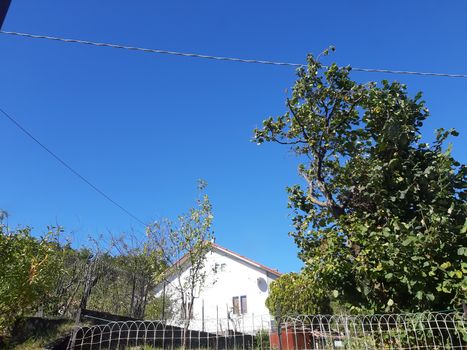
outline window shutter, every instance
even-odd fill
[[[240,297],[241,303],[241,312],[242,314],[246,314],[248,312],[247,307],[247,296],[242,296]]]
[[[232,299],[233,309],[233,313],[237,315],[240,314],[240,308],[239,301],[239,297],[233,297]]]

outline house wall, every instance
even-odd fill
[[[215,248],[206,257],[205,269],[208,274],[207,282],[204,288],[194,301],[193,313],[193,317],[196,321],[193,325],[203,318],[203,303],[204,305],[204,312],[205,328],[212,328],[213,321],[216,324],[216,319],[236,319],[240,318],[249,319],[253,322],[253,315],[257,319],[262,316],[270,314],[264,303],[269,293],[269,285],[277,276],[220,250]],[[232,299],[235,295],[236,297],[247,296],[247,313],[241,316],[233,315],[233,305]],[[168,296],[172,293],[176,296],[176,291],[168,284],[165,289]],[[182,273],[182,279],[187,277],[188,272]],[[217,273],[212,272],[217,263]],[[162,296],[162,290],[157,291],[158,296]],[[180,317],[181,313],[175,316]],[[178,311],[182,308],[178,306]]]

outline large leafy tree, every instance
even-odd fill
[[[312,285],[319,295],[324,292],[350,309],[373,312],[432,310],[445,309],[459,304],[467,291],[466,168],[454,159],[445,141],[449,135],[457,136],[457,131],[438,129],[432,145],[421,141],[421,128],[429,114],[420,93],[411,98],[405,86],[397,82],[359,83],[349,78],[350,67],[324,66],[310,54],[307,67],[298,70],[298,78],[287,101],[288,111],[282,116],[266,119],[261,129],[254,130],[256,143],[271,142],[289,145],[302,162],[297,169],[304,182],[288,188],[290,205],[293,211],[294,237],[299,249],[299,255],[305,263],[304,274],[313,279]]]

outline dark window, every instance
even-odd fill
[[[233,297],[232,299],[233,309],[233,313],[237,315],[240,314],[240,308],[239,301],[239,297]]]
[[[247,296],[242,296],[240,297],[241,303],[241,312],[242,314],[246,314],[248,312],[247,309]]]

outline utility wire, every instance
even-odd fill
[[[39,39],[44,39],[68,43],[75,43],[103,47],[107,47],[152,53],[174,55],[188,57],[193,57],[207,59],[248,63],[253,63],[275,65],[299,67],[303,66],[303,64],[294,63],[278,62],[263,60],[244,59],[228,57],[204,55],[200,54],[172,51],[157,49],[142,48],[138,47],[115,44],[95,42],[83,40],[63,38],[25,33],[6,31],[0,31],[1,34],[13,35],[18,36]]]
[[[8,119],[19,129],[36,143],[44,150],[66,168],[99,194],[100,195],[124,212],[133,219],[137,222],[146,227],[148,225],[117,202],[82,175],[56,154],[41,142],[33,135],[26,129],[14,118],[0,107],[0,112]]]
[[[74,43],[102,47],[106,47],[151,53],[173,55],[186,57],[235,62],[244,63],[260,64],[282,66],[299,67],[303,67],[305,64],[252,59],[245,59],[233,57],[215,56],[193,53],[188,53],[184,52],[145,48],[116,44],[96,42],[84,40],[64,38],[33,34],[9,31],[0,31],[1,34],[17,36],[38,39],[44,39],[67,43]],[[440,73],[398,70],[382,69],[364,68],[352,67],[353,71],[372,73],[403,74],[406,75],[433,76],[438,77],[461,78],[467,78],[467,74],[458,74]]]

